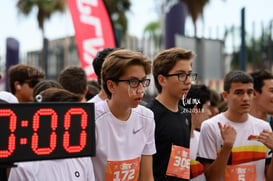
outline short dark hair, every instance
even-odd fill
[[[212,89],[210,89],[210,100],[211,106],[215,106],[214,107],[218,106],[218,105],[221,101],[221,96],[216,90]]]
[[[108,55],[112,52],[119,49],[120,48],[107,48],[103,49],[97,53],[95,58],[94,59],[92,64],[96,75],[97,75],[98,84],[101,85],[101,73],[102,65],[104,61],[107,56]]]
[[[197,108],[202,109],[203,105],[208,101],[210,101],[210,91],[206,86],[202,84],[203,85],[191,85],[191,87],[188,93],[187,94],[186,98],[197,99],[201,101],[197,103],[199,104],[186,104],[184,107],[187,108],[191,108],[191,109],[196,105],[197,105]]]
[[[44,80],[40,81],[38,84],[37,83],[33,89],[33,97],[35,101],[36,96],[41,92],[49,88],[55,87],[56,88],[63,88],[61,84],[58,82],[54,80]]]
[[[81,67],[75,66],[68,66],[63,70],[59,76],[59,80],[58,78],[59,83],[63,86],[63,88],[70,91],[71,92],[78,94],[84,95],[87,87],[87,78],[86,73]]]
[[[88,81],[87,84],[88,90],[85,96],[86,100],[89,100],[99,93],[100,89],[100,87],[97,81],[92,79]]]
[[[271,73],[267,70],[257,70],[249,74],[252,76],[252,77],[254,81],[254,88],[257,92],[262,93],[262,88],[264,85],[264,80],[266,80],[273,79],[273,74]]]
[[[253,83],[253,78],[247,73],[243,71],[231,71],[227,73],[224,78],[224,91],[228,92],[228,94],[232,83]]]
[[[9,67],[8,72],[9,86],[10,90],[14,95],[15,93],[15,87],[14,83],[17,81],[21,84],[28,80],[44,79],[45,77],[45,73],[40,69],[36,67],[30,65],[22,64],[18,64],[16,65],[11,65],[13,66]]]
[[[53,87],[54,88],[49,88],[45,90],[40,93],[42,100],[42,102],[80,102],[82,99],[82,97],[78,94],[73,93],[67,90]]]

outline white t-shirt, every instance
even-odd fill
[[[217,152],[220,151],[223,144],[223,140],[221,136],[220,130],[218,126],[218,121],[223,125],[227,122],[234,127],[237,133],[234,145],[233,144],[231,159],[232,157],[232,165],[256,165],[257,180],[261,181],[264,180],[264,176],[265,164],[266,158],[271,158],[271,154],[269,149],[265,147],[265,145],[255,140],[248,140],[249,135],[258,135],[265,129],[271,130],[270,125],[266,122],[249,115],[247,121],[240,123],[236,123],[229,120],[222,113],[203,122],[201,127],[201,131],[199,143],[198,157],[202,159],[206,159],[215,160],[217,156]],[[260,154],[264,154],[263,158],[257,158]],[[235,164],[243,161],[243,157],[245,159],[243,164]],[[255,161],[254,159],[258,159]],[[245,161],[248,160],[248,162]]]
[[[90,157],[83,157],[79,158],[72,158],[52,160],[34,161],[24,162],[20,162],[16,163],[17,167],[11,168],[11,170],[8,181],[95,181],[92,163]]]
[[[6,101],[8,103],[18,103],[18,101],[17,97],[12,94],[12,93],[5,91],[0,91],[0,99]]]
[[[97,102],[95,107],[96,141],[96,156],[92,158],[95,174],[96,181],[104,181],[105,179],[107,161],[120,161],[129,160],[137,158],[141,158],[141,155],[153,155],[156,151],[155,147],[154,132],[155,126],[154,117],[152,111],[145,107],[140,105],[132,109],[130,117],[127,121],[122,121],[117,119],[110,111],[108,106],[107,101],[102,101],[98,103]]]
[[[100,98],[102,97],[98,96],[100,95],[98,94],[96,95],[92,98],[87,101],[87,102],[91,103],[89,102],[93,103],[96,103],[104,100]]]
[[[196,164],[200,164],[202,163],[198,163],[196,160],[198,147],[200,135],[200,132],[194,130],[193,134],[194,136],[195,137],[191,137],[190,142],[190,157],[191,163],[194,159],[195,163]],[[201,174],[196,177],[189,180],[193,181],[206,181],[206,179],[204,173]]]
[[[191,137],[190,140],[190,158],[191,160],[195,160],[197,155],[198,145],[199,144],[200,132],[199,132],[195,130],[193,132],[194,137]]]

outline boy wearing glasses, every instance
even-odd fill
[[[183,107],[179,105],[179,101],[186,96],[191,86],[191,81],[197,80],[196,79],[197,74],[192,73],[192,60],[195,54],[191,51],[180,48],[171,48],[161,52],[154,58],[153,65],[153,74],[156,87],[158,91],[158,96],[153,101],[148,104],[148,107],[154,112],[155,120],[155,140],[157,153],[153,157],[153,172],[155,180],[170,180],[172,181],[189,180],[190,176],[190,166],[189,149],[190,141],[191,119],[190,115]]]
[[[187,111],[191,113],[191,129],[190,150],[190,157],[191,161],[190,165],[191,175],[191,181],[206,181],[205,176],[203,172],[203,165],[199,162],[196,160],[198,148],[198,145],[200,136],[200,132],[194,129],[200,129],[202,122],[208,119],[211,115],[210,107],[211,105],[210,97],[211,97],[211,90],[204,85],[202,84],[200,85],[192,85],[191,88],[182,104],[187,110]]]
[[[155,126],[153,112],[139,104],[144,94],[145,89],[151,81],[145,77],[151,72],[151,61],[149,60],[140,53],[123,49],[125,50],[117,50],[108,55],[103,64],[102,69],[102,81],[103,87],[108,97],[106,100],[98,102],[95,107],[96,131],[96,156],[92,158],[95,175],[95,180],[101,181],[108,180],[132,180],[153,181],[152,166],[152,156],[155,152],[154,131]]]
[[[19,102],[33,102],[33,89],[35,85],[45,78],[45,76],[44,72],[36,67],[28,65],[22,64],[18,64],[10,67],[8,71],[8,75],[10,91],[16,96]]]

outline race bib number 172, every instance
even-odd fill
[[[139,157],[131,160],[115,161],[107,161],[107,163],[105,181],[136,181],[138,180],[140,165],[140,159]]]

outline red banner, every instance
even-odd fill
[[[78,51],[78,52],[82,67],[86,72],[88,79],[92,78],[96,78],[96,76],[93,69],[92,62],[96,55],[98,51],[104,48],[115,48],[115,39],[111,21],[104,3],[103,0],[67,0],[68,5],[72,18],[74,26],[75,31],[75,35]]]

